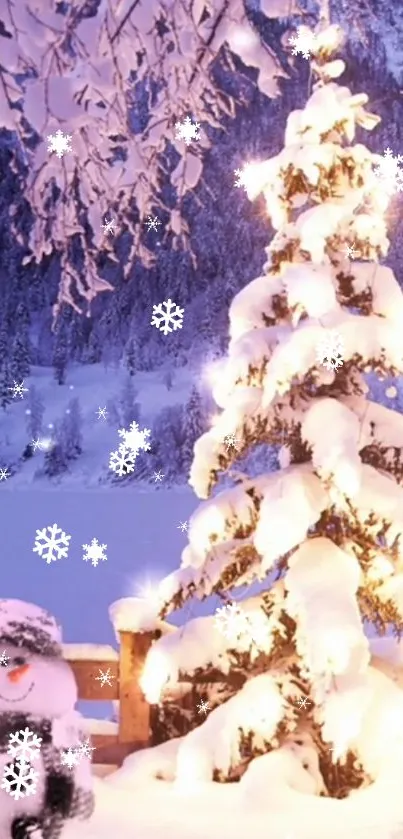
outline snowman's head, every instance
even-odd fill
[[[73,673],[68,664],[62,658],[58,657],[36,655],[21,647],[8,646],[5,650],[8,661],[7,665],[0,666],[0,714],[21,712],[25,714],[53,719],[60,717],[72,710],[77,700],[77,689]]]

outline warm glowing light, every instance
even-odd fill
[[[151,704],[155,704],[159,702],[163,687],[167,682],[169,678],[169,670],[166,657],[157,649],[151,649],[146,659],[145,666],[139,681],[140,687],[147,701]]]
[[[377,555],[373,560],[369,566],[367,574],[367,578],[372,581],[380,581],[384,579],[391,576],[394,572],[394,567],[392,562],[386,557],[382,555]]]

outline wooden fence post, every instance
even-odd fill
[[[138,747],[146,747],[150,741],[150,708],[139,686],[139,682],[143,669],[146,656],[155,636],[155,632],[134,633],[127,631],[119,631],[120,641],[119,684],[120,689],[119,728],[118,740],[121,744],[132,744]]]

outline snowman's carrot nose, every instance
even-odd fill
[[[9,681],[15,683],[19,682],[22,677],[27,673],[30,668],[30,664],[24,664],[13,669],[7,672],[7,677]]]

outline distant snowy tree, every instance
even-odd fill
[[[278,78],[287,76],[283,65],[263,39],[244,0],[183,0],[179,3],[167,3],[163,0],[103,0],[88,7],[79,0],[56,4],[51,0],[22,0],[2,5],[3,34],[0,97],[0,125],[15,134],[19,147],[11,164],[15,168],[22,155],[26,166],[26,194],[36,218],[29,235],[30,253],[24,262],[37,261],[52,253],[60,254],[62,277],[56,312],[64,300],[79,311],[100,292],[113,288],[99,273],[99,256],[102,252],[115,261],[113,236],[101,230],[106,218],[116,220],[116,238],[124,230],[129,246],[123,269],[127,278],[137,258],[150,265],[154,253],[145,245],[144,220],[157,211],[165,215],[165,234],[173,236],[175,248],[187,241],[189,232],[183,216],[183,198],[200,181],[204,152],[210,148],[208,129],[235,115],[236,98],[219,85],[217,67],[236,73],[233,57],[240,58],[245,66],[255,68],[258,91],[270,97],[278,95]],[[298,12],[294,0],[263,1],[260,12],[268,19],[291,16]],[[187,146],[177,135],[176,125],[188,117],[201,124],[200,139]],[[71,137],[71,151],[61,159],[47,151],[48,138],[60,130]],[[176,192],[177,205],[163,199],[160,188],[162,171]],[[175,150],[175,161],[167,163],[166,150]],[[80,252],[80,260],[70,259],[73,250]],[[22,240],[16,224],[15,234]]]
[[[42,430],[44,411],[45,406],[41,395],[35,385],[30,385],[26,399],[27,404],[26,419],[26,424],[28,435],[31,440],[36,440],[41,436]]]
[[[138,422],[140,418],[140,405],[136,400],[138,393],[134,387],[131,376],[127,376],[123,384],[118,401],[119,403],[119,413],[122,425],[126,428],[134,421]]]
[[[332,57],[343,38],[338,26],[316,30],[310,67],[316,83],[304,109],[293,111],[287,120],[284,147],[276,157],[242,170],[245,187],[251,200],[262,194],[275,232],[261,276],[246,285],[231,303],[229,355],[214,385],[214,397],[221,411],[212,426],[197,442],[189,481],[199,498],[207,499],[191,517],[181,567],[160,583],[158,616],[165,617],[195,597],[202,600],[216,593],[222,600],[222,609],[214,616],[189,620],[183,628],[156,641],[148,655],[141,683],[149,702],[169,701],[169,692],[179,681],[219,679],[230,687],[232,696],[223,703],[214,700],[206,720],[189,710],[192,730],[177,744],[176,777],[185,782],[242,780],[245,795],[256,793],[291,802],[290,793],[309,794],[310,808],[315,806],[314,796],[348,797],[357,787],[368,786],[362,801],[374,805],[376,790],[400,772],[403,750],[398,721],[403,718],[403,692],[371,662],[363,621],[371,621],[380,632],[403,633],[403,416],[370,400],[363,371],[372,369],[380,378],[403,373],[403,294],[391,270],[377,263],[388,248],[385,214],[391,194],[374,169],[381,160],[361,143],[354,144],[356,127],[372,130],[380,119],[364,110],[369,98],[335,82],[346,66]],[[280,447],[278,471],[244,476],[234,486],[211,495],[219,476],[253,448],[264,443]],[[244,587],[260,582],[260,594],[245,599]],[[237,449],[224,445],[227,434],[237,439]],[[345,248],[355,245],[356,258],[349,261]],[[158,752],[153,758],[153,770],[158,773]]]
[[[12,381],[9,366],[5,358],[0,364],[0,406],[4,409],[9,405],[12,400],[12,396],[10,388],[12,385]]]
[[[43,468],[41,470],[46,476],[51,478],[60,476],[68,470],[69,461],[65,449],[62,443],[59,439],[60,429],[56,425],[55,432],[55,443],[45,453]]]
[[[178,405],[164,407],[154,421],[151,434],[152,456],[152,462],[149,458],[150,468],[150,473],[156,469],[162,469],[167,479],[175,483],[183,481],[186,477],[184,473],[183,446],[184,442],[183,425],[183,405]]]
[[[163,375],[163,381],[168,391],[172,390],[173,384],[174,374],[172,369],[170,366],[164,370]]]
[[[60,439],[67,460],[72,460],[79,456],[82,452],[82,429],[83,423],[79,399],[75,397],[68,402],[66,412],[60,425]]]
[[[139,346],[137,337],[133,335],[129,337],[124,350],[124,363],[126,368],[131,376],[134,376],[137,371],[138,373],[139,365]]]
[[[63,385],[65,382],[66,369],[71,357],[71,336],[72,332],[71,319],[71,314],[66,306],[64,307],[56,326],[54,340],[52,362],[55,373],[55,378],[59,385]]]
[[[30,373],[30,351],[28,331],[24,328],[20,328],[13,341],[10,366],[13,379],[22,380],[28,377]]]
[[[206,429],[206,417],[202,399],[200,394],[196,387],[193,387],[188,401],[183,412],[183,450],[182,448],[183,459],[187,476],[193,459],[193,450],[196,441]]]

